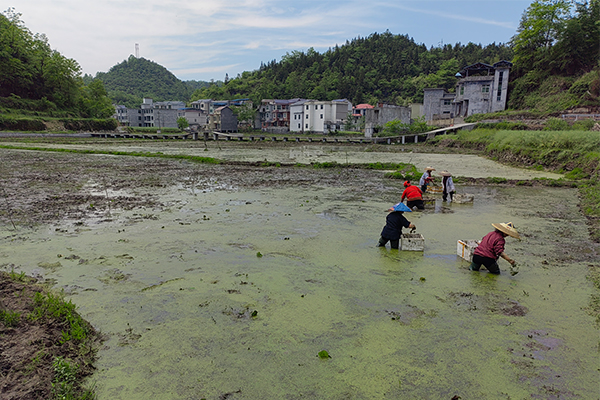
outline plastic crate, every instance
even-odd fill
[[[406,251],[424,251],[424,237],[420,234],[414,233],[401,234],[401,245],[400,249]]]
[[[453,198],[453,202],[460,204],[469,203],[473,203],[474,199],[474,195],[470,194],[454,194]]]
[[[472,261],[473,253],[476,247],[479,245],[480,241],[474,240],[457,240],[457,255],[464,259],[468,261]]]

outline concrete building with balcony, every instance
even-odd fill
[[[428,88],[424,90],[424,100],[423,107],[425,118],[428,123],[443,124],[444,120],[453,123],[456,118],[462,119],[470,115],[490,113],[504,110],[506,106],[509,74],[512,63],[504,60],[491,65],[478,63],[465,67],[456,75],[459,79],[454,93],[449,93],[445,89],[435,88]]]
[[[238,123],[237,118],[229,106],[223,106],[215,109],[213,113],[209,115],[208,124],[208,131],[227,133],[233,133],[238,132]]]
[[[277,133],[285,133],[290,131],[290,106],[302,99],[295,98],[293,99],[264,99],[262,100],[258,110],[258,126],[254,126],[266,132]]]
[[[300,100],[294,103],[290,107],[290,132],[300,132],[307,133],[311,132],[320,133],[327,133],[342,130],[345,122],[352,112],[352,104],[346,99],[339,99],[330,101],[308,100]]]
[[[177,128],[177,118],[181,117],[180,110],[186,105],[182,102],[160,102],[154,103],[152,98],[144,98],[140,108],[130,108],[120,105],[116,105],[114,117],[118,120],[120,124],[133,127],[145,127],[170,128]]]

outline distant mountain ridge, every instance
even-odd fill
[[[152,61],[142,58],[137,58],[131,55],[128,59],[114,66],[107,72],[98,72],[95,78],[101,80],[111,99],[116,103],[125,105],[129,107],[139,107],[142,97],[149,97],[156,101],[188,101],[192,92],[203,87],[208,86],[208,82],[195,81],[183,82],[164,67]]]

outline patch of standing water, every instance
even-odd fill
[[[316,162],[330,162],[358,164],[380,163],[406,163],[415,165],[420,172],[427,166],[433,166],[437,171],[448,170],[455,176],[462,176],[475,178],[498,177],[509,179],[529,179],[538,178],[559,179],[563,175],[549,172],[510,167],[476,155],[416,153],[409,147],[398,145],[391,145],[397,152],[377,151],[368,146],[358,145],[354,147],[330,145],[303,145],[289,143],[281,147],[266,147],[246,146],[242,144],[229,144],[225,142],[207,142],[206,147],[203,141],[162,142],[153,141],[140,145],[135,142],[109,142],[100,143],[80,144],[64,144],[40,143],[35,145],[44,148],[56,148],[129,152],[159,152],[169,155],[186,155],[202,157],[210,157],[223,160],[249,162],[270,162],[310,164]],[[6,142],[5,144],[18,146],[22,144]]]
[[[198,398],[274,399],[287,398],[412,399],[435,398],[594,398],[597,394],[597,328],[584,310],[594,290],[585,278],[588,262],[584,250],[590,248],[585,223],[571,199],[577,195],[572,189],[471,187],[458,189],[475,195],[473,204],[447,204],[438,199],[433,209],[405,214],[425,238],[425,252],[406,252],[375,247],[390,204],[373,199],[369,202],[339,198],[339,188],[320,189],[317,194],[305,189],[269,189],[246,191],[193,193],[185,187],[163,193],[161,200],[171,208],[140,219],[131,211],[114,212],[111,220],[82,227],[66,226],[32,231],[2,248],[0,265],[14,264],[17,271],[36,271],[65,289],[84,317],[108,336],[94,375],[99,399]],[[501,276],[468,271],[468,263],[455,255],[457,239],[479,239],[492,230],[491,222],[513,222],[523,237],[521,242],[508,238],[506,252],[521,264],[519,275],[510,276],[507,263],[500,259]],[[322,359],[317,354],[325,349],[331,358]]]

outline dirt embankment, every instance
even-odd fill
[[[57,396],[60,391],[59,387],[63,383],[70,385],[69,390],[76,394],[80,389],[78,384],[87,376],[91,375],[94,369],[93,364],[96,352],[96,345],[91,345],[100,337],[88,323],[85,328],[90,333],[88,337],[89,342],[76,344],[71,341],[64,341],[64,333],[69,330],[67,321],[50,317],[32,318],[39,306],[34,299],[44,291],[44,287],[33,284],[32,278],[14,274],[0,273],[0,313],[2,317],[0,329],[0,396],[3,400],[36,400],[62,397]],[[55,365],[58,359],[67,360],[71,366],[78,365],[72,376],[74,382],[63,382]]]

